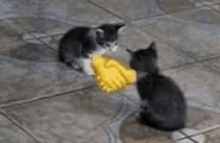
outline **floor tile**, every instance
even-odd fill
[[[16,102],[20,102],[20,100],[30,100],[43,97],[61,93],[89,86],[94,84],[94,80],[92,76],[90,77],[81,74],[73,70],[62,63],[55,61],[56,62],[50,61],[43,61],[46,60],[50,57],[44,57],[44,60],[42,61],[30,61],[31,57],[26,56],[27,59],[22,59],[7,57],[9,56],[0,55],[1,63],[0,61],[1,77],[0,86],[1,92],[0,105]],[[36,49],[36,44],[32,45],[32,49]],[[26,49],[22,49],[22,52],[27,52]],[[42,51],[38,49],[34,55],[38,52]],[[45,49],[46,52],[51,50]]]
[[[57,57],[58,55],[56,51],[52,49],[49,48],[41,43],[37,40],[29,40],[25,42],[24,42],[9,44],[8,44],[5,46],[9,49],[5,49],[4,51],[0,51],[0,54],[5,55],[9,57],[14,58],[21,60],[31,61],[40,62],[53,62],[57,61]]]
[[[216,3],[210,6],[212,8],[215,10],[218,10],[216,11],[220,12],[220,3],[218,3],[220,2]]]
[[[172,14],[171,15],[188,9],[192,9],[197,8],[203,6],[196,3],[192,0],[179,0],[175,1],[169,0],[162,0],[162,3],[166,10],[167,15],[168,14]]]
[[[0,7],[0,14],[1,12],[0,19],[3,20],[4,20],[8,18],[19,16],[15,11],[10,8],[11,4],[9,3],[3,3],[5,4],[1,4]]]
[[[29,17],[25,17],[23,18],[13,18],[14,24],[18,27],[19,27],[24,30],[28,33],[32,35],[36,38],[40,38],[41,36],[40,34],[52,35],[55,34],[64,33],[73,26],[71,25],[58,20],[43,18]],[[40,36],[35,36],[35,35],[39,34],[38,35]]]
[[[1,125],[0,132],[0,142],[5,143],[16,143],[14,142],[19,143],[38,143],[38,141],[37,141],[28,135],[14,124],[6,118],[1,114],[0,117],[0,127]]]
[[[206,143],[207,139],[205,136],[206,135],[200,134],[199,133],[197,130],[196,130],[192,128],[185,128],[180,131],[177,131],[172,133],[171,138],[174,140],[172,141],[177,140],[179,140],[175,142],[178,143],[185,143],[183,142],[191,143],[195,143],[193,142],[200,143]],[[193,134],[197,134],[199,135],[196,135],[192,137],[187,138],[186,136],[195,135]]]
[[[187,122],[186,126],[190,128],[193,128],[200,123],[204,122],[205,121],[210,119],[212,117],[209,115],[209,111],[201,109],[202,108],[188,107],[187,110]]]
[[[20,42],[22,35],[26,32],[24,31],[20,28],[15,25],[13,21],[7,20],[1,20],[0,23],[1,32],[0,33],[0,37],[1,41],[0,39],[1,48],[0,50],[4,50],[8,48],[9,47],[4,46],[4,45],[15,42]]]
[[[120,138],[125,141],[123,142],[130,143],[136,142],[139,143],[151,142],[154,143],[166,143],[170,142],[170,137],[169,139],[170,133],[168,132],[164,132],[150,128],[145,126],[141,126],[141,125],[137,123],[135,117],[134,118],[130,118],[126,120],[124,120],[121,124],[119,131],[120,133]]]
[[[20,17],[34,16],[37,17],[45,17],[59,19],[64,19],[68,21],[81,21],[97,23],[100,20],[112,18],[115,17],[110,14],[88,2],[87,0],[67,0],[63,1],[59,0],[54,1],[52,0],[39,0],[37,1],[33,0],[29,1],[25,1],[21,3],[14,0],[7,0],[3,2],[3,5],[8,4],[9,4],[8,8],[15,13]]]
[[[83,90],[61,96],[33,102],[15,105],[1,109],[5,112],[5,114],[17,122],[24,127],[39,140],[42,142],[52,143],[57,142],[55,143],[61,142],[65,143],[70,142],[85,142],[91,139],[94,143],[97,139],[99,143],[103,138],[101,134],[105,132],[99,130],[98,126],[103,122],[108,120],[116,116],[121,106],[121,101],[117,97],[109,96],[105,96],[101,94],[95,88],[93,89]]]
[[[82,143],[89,143],[87,142],[92,143],[104,143],[106,140],[106,138],[102,127],[96,127],[98,128],[89,132],[88,133],[84,138],[84,142],[83,140]]]
[[[175,48],[181,51],[182,51],[190,58],[198,60],[201,60],[213,57],[219,56],[220,51],[219,44],[219,30],[217,30],[219,26],[214,23],[209,25],[210,24],[204,24],[192,22],[188,22],[183,20],[175,18],[175,17],[166,15],[167,16],[155,18],[150,20],[142,20],[134,22],[132,23],[143,30],[149,34],[156,37],[160,40],[171,45]],[[186,15],[185,16],[185,17],[189,17],[191,16]],[[220,19],[216,17],[215,17],[214,19]]]
[[[157,3],[161,4],[159,2],[149,1],[151,0],[143,1],[145,0],[138,1],[128,0],[130,1],[122,0],[107,1],[101,0],[93,0],[91,1],[101,6],[124,19],[130,21],[138,19],[155,15],[162,14],[163,14],[163,12],[159,7],[157,4]]]
[[[58,51],[59,44],[61,39],[64,35],[65,34],[58,34],[60,35],[53,36],[49,36],[50,38],[50,40],[46,40],[48,39],[48,37],[44,38],[40,38],[39,40],[45,42],[45,43],[56,51]]]
[[[199,123],[196,127],[196,129],[201,130],[199,131],[204,130],[207,128],[214,127],[216,125],[220,125],[220,120],[219,122],[220,114],[212,111],[207,112],[209,113],[210,118],[206,120],[203,122]],[[209,141],[210,139],[212,143],[216,143],[220,142],[220,128],[213,130],[211,130],[205,133],[209,138]]]
[[[199,8],[191,10],[187,10],[180,13],[176,13],[175,15],[175,12],[172,16],[188,21],[197,22],[203,24],[201,23],[208,24],[215,24],[219,26],[220,24],[220,19],[219,21],[220,15],[219,15],[220,13],[216,11],[215,11],[208,7],[201,7],[203,8]]]
[[[149,0],[145,1],[135,1],[131,0],[127,1],[123,0],[119,0],[109,1],[107,2],[103,0],[93,0],[91,1],[105,8],[115,14],[126,20],[130,21],[138,19],[143,19],[147,17],[151,17],[162,14],[167,13],[179,12],[184,9],[189,8],[195,8],[194,3],[186,0],[179,0],[175,1],[167,0],[159,0],[153,1]]]
[[[208,66],[213,69],[217,72],[220,73],[220,63],[219,63],[220,61],[220,57],[218,58],[206,61],[203,62],[204,65]]]
[[[219,1],[217,0],[193,0],[193,1],[202,3],[206,5],[213,5]]]
[[[186,97],[188,101],[188,105],[190,106],[207,109],[208,110],[214,110],[218,112],[220,112],[220,103],[218,99],[219,99],[219,91],[218,87],[220,86],[220,78],[218,74],[208,67],[201,64],[193,64],[185,67],[164,71],[163,70],[163,74],[167,75],[173,78],[180,86],[184,92]]]

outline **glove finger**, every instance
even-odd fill
[[[126,80],[121,77],[117,76],[117,78],[116,76],[114,82],[116,82],[116,84],[120,87],[124,86],[125,84],[126,86]]]

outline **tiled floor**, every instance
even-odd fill
[[[114,56],[128,64],[129,55],[125,52],[125,48],[136,50],[147,47],[152,41],[156,41],[159,58],[158,63],[164,74],[172,77],[184,90],[188,105],[188,116],[187,127],[201,132],[197,135],[204,135],[206,143],[220,143],[220,128],[213,129],[220,124],[220,68],[219,64],[220,56],[219,30],[220,26],[220,2],[216,0],[136,0],[67,0],[63,1],[59,0],[37,0],[25,1],[5,0],[0,2],[0,43],[0,94],[0,142],[5,143],[101,143],[152,143],[161,143],[172,142],[172,133],[158,131],[151,128],[140,126],[135,119],[140,101],[136,89],[132,87],[122,94],[106,95],[101,92],[96,85],[93,77],[88,77],[76,72],[57,61],[57,52],[59,40],[67,30],[77,25],[88,25],[93,26],[105,22],[117,22],[124,21],[128,27],[120,35],[119,44],[120,48]],[[181,131],[176,131],[184,137],[177,142],[188,143],[195,142],[197,136],[183,135]]]

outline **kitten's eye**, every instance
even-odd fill
[[[110,44],[105,44],[109,47],[110,47]]]
[[[118,43],[115,43],[115,45],[118,45]]]

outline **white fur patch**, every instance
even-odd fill
[[[100,50],[94,52],[94,53],[90,55],[90,59],[91,58],[95,55],[102,55],[106,53],[108,51],[106,49],[102,48],[98,49]]]
[[[93,73],[93,69],[92,71],[90,59],[84,59],[83,62],[83,66],[85,71],[87,75],[92,75]]]
[[[112,49],[113,52],[116,52],[118,48],[117,44],[116,47],[115,45]]]
[[[98,53],[100,55],[104,54],[105,52],[106,54],[106,50],[102,48]]]

